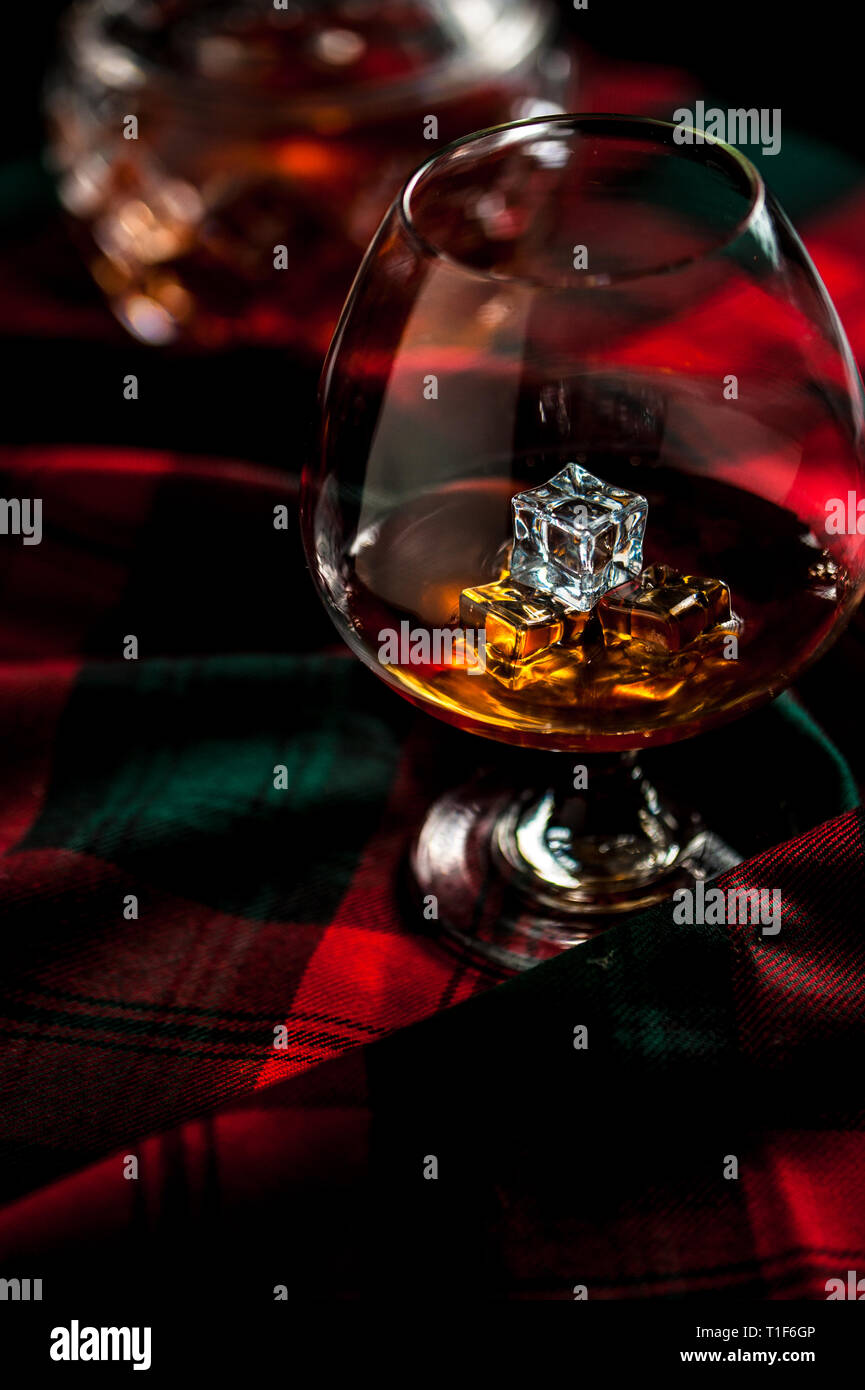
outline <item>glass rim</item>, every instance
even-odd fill
[[[407,179],[394,202],[406,235],[427,256],[449,265],[463,274],[488,282],[567,292],[610,287],[665,275],[703,262],[734,245],[753,227],[764,211],[767,195],[763,178],[751,160],[735,147],[692,126],[682,127],[671,121],[622,113],[565,113],[530,117],[473,132],[450,143],[424,161]],[[732,229],[703,250],[657,265],[610,273],[581,273],[572,286],[538,277],[489,271],[473,266],[446,251],[419,229],[412,214],[411,199],[423,177],[456,151],[499,135],[536,128],[539,132],[569,126],[575,129],[615,124],[620,128],[607,133],[624,136],[630,126],[636,135],[641,131],[670,132],[680,128],[702,137],[701,144],[660,142],[659,147],[695,160],[694,148],[718,150],[739,177],[746,180],[750,200],[747,210]]]
[[[141,57],[122,43],[106,37],[104,19],[115,11],[102,0],[77,0],[61,19],[71,60],[110,89],[133,91],[153,85],[188,114],[213,118],[214,105],[233,119],[239,116],[296,121],[298,125],[326,131],[359,118],[394,114],[431,96],[443,101],[460,97],[475,84],[491,77],[508,77],[530,63],[553,31],[554,15],[547,3],[535,5],[528,13],[530,21],[522,35],[505,31],[498,34],[498,47],[491,57],[489,46],[493,31],[486,35],[483,44],[435,61],[417,72],[387,80],[314,88],[300,95],[258,89],[255,85],[240,83],[229,89],[218,77],[177,73],[167,66]]]

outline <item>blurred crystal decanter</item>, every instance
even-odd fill
[[[551,9],[534,0],[239,0],[79,0],[64,18],[62,57],[46,91],[53,161],[61,200],[77,227],[88,263],[120,321],[141,341],[161,345],[182,337],[207,347],[240,342],[286,344],[321,359],[364,248],[407,172],[434,149],[471,130],[539,112],[562,110],[574,91],[573,60],[552,40]]]

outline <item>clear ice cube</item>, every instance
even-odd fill
[[[515,495],[512,501],[514,536],[511,577],[521,583],[555,598],[562,604],[582,612],[590,611],[606,591],[623,583],[640,573],[648,504],[644,497],[605,483],[574,461],[542,486]]]

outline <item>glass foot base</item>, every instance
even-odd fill
[[[694,814],[677,812],[661,800],[632,757],[591,769],[588,791],[559,797],[552,791],[515,793],[481,781],[446,794],[431,807],[412,849],[411,864],[415,890],[423,900],[425,918],[432,918],[470,953],[506,969],[523,970],[600,934],[615,922],[669,896],[677,887],[688,886],[737,862],[738,857],[707,833]]]

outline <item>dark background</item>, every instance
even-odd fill
[[[112,321],[74,250],[59,232],[54,208],[46,207],[47,180],[36,165],[43,142],[40,108],[41,85],[54,53],[57,20],[68,0],[6,8],[3,19],[7,42],[0,110],[0,242],[7,257],[7,274],[21,285],[40,281],[49,303],[53,285],[106,314],[106,331],[98,340],[81,341],[59,312],[56,322],[33,333],[0,314],[0,349],[3,353],[4,421],[0,433],[3,444],[56,443],[131,445],[252,459],[297,472],[302,464],[305,434],[314,399],[317,371],[281,352],[247,349],[211,354],[140,346]],[[830,0],[808,9],[766,0],[697,7],[669,0],[591,0],[585,12],[558,0],[563,27],[591,50],[615,59],[683,68],[697,77],[704,95],[731,106],[781,108],[784,132],[798,130],[865,161],[860,109],[861,51],[850,0]],[[123,401],[117,383],[127,371],[140,376],[142,397],[135,410]]]
[[[557,0],[564,26],[591,47],[626,60],[682,66],[698,76],[709,91],[724,93],[731,106],[781,107],[785,121],[859,155],[865,147],[861,111],[862,53],[859,7],[847,0],[826,0],[815,6],[781,3],[777,0],[739,0],[696,6],[668,0],[589,0],[589,9],[577,12],[567,0]],[[5,160],[38,151],[40,145],[39,86],[51,53],[56,18],[67,6],[67,0],[42,0],[37,4],[8,6],[2,18],[7,39],[2,101],[4,109],[0,135],[0,154]]]

